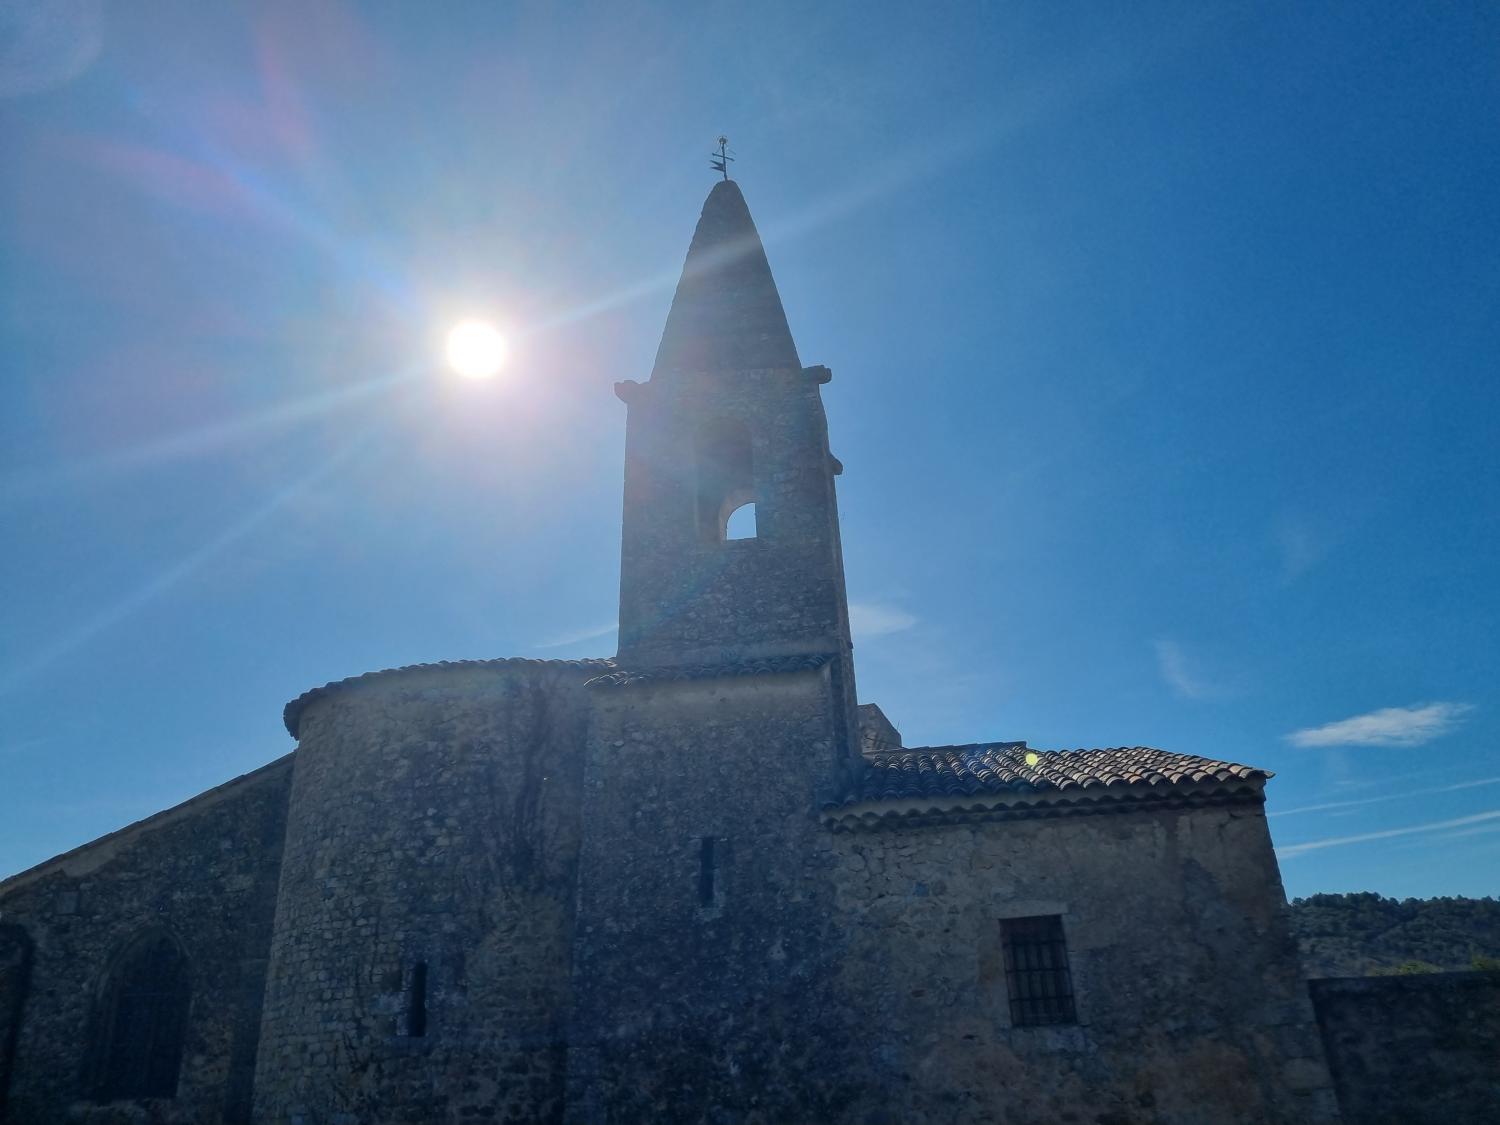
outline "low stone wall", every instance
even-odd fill
[[[1345,1125],[1486,1125],[1500,1120],[1500,974],[1475,972],[1375,977],[1314,979],[1309,985]]]

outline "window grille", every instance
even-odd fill
[[[1012,1026],[1037,1026],[1076,1023],[1076,1013],[1061,916],[1052,915],[1002,920],[1001,925]]]
[[[100,1027],[103,1041],[100,1045],[97,1098],[103,1101],[128,1098],[170,1098],[176,1095],[190,996],[186,959],[172,938],[161,936],[151,938],[126,955],[111,977]]]

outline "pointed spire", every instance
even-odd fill
[[[667,320],[652,377],[674,373],[801,367],[762,243],[738,185],[730,179],[716,183],[704,204]]]

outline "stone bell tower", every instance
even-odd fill
[[[805,1099],[833,1045],[855,1041],[839,989],[844,943],[834,932],[829,841],[818,810],[848,794],[859,760],[850,641],[831,453],[820,389],[829,371],[801,366],[761,242],[737,184],[716,183],[701,212],[649,381],[616,387],[628,408],[618,666],[589,681],[591,708],[584,771],[567,1060],[568,1125],[632,1125],[663,1121],[808,1121],[837,1119],[834,1103]]]
[[[737,183],[726,179],[713,187],[699,218],[649,381],[617,383],[616,393],[628,405],[620,615],[620,661],[635,667],[740,662],[801,654],[836,656],[851,692],[850,639],[834,482],[842,468],[830,452],[820,386],[831,378],[827,367],[802,367],[759,236]]]

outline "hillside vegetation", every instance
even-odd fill
[[[1500,901],[1489,897],[1478,899],[1452,897],[1396,900],[1371,893],[1319,894],[1292,901],[1290,914],[1293,931],[1297,939],[1307,977],[1378,975],[1384,973],[1459,970],[1494,966],[1500,955]]]

